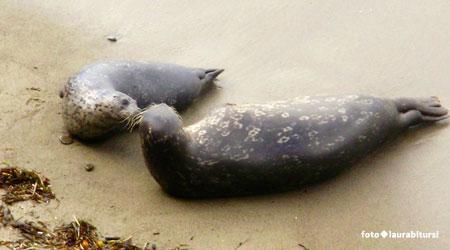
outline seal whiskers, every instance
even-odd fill
[[[142,109],[140,109],[140,111],[135,114],[133,114],[126,118],[127,123],[125,127],[128,131],[132,132],[132,131],[136,125],[140,124],[143,118],[143,113],[154,105],[155,104],[152,104]]]
[[[140,109],[140,111],[134,114],[133,114],[126,118],[127,124],[126,124],[125,128],[131,132],[134,128],[142,122],[144,115],[145,112],[155,106],[159,104],[152,104],[142,109]],[[178,118],[181,120],[182,120],[181,116],[178,113],[173,107],[170,108],[176,113]]]
[[[132,131],[134,127],[134,119],[135,121],[137,114],[138,116],[139,112],[135,114],[132,114],[126,117],[126,118],[121,121],[121,123],[125,123],[123,127],[126,130],[130,132],[132,132]]]

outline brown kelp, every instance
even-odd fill
[[[2,201],[7,204],[12,204],[16,202],[28,200],[32,200],[38,203],[47,202],[56,197],[52,192],[49,179],[32,170],[28,170],[16,167],[7,167],[0,169],[0,188],[4,189],[7,193],[2,196]]]

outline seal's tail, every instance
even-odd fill
[[[437,97],[430,97],[428,98],[399,98],[393,101],[397,105],[397,109],[401,114],[400,118],[403,126],[409,127],[424,123],[431,123],[439,121],[450,118],[448,114],[448,109],[444,108]]]

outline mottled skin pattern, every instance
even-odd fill
[[[103,136],[116,129],[124,127],[123,121],[132,114],[136,114],[140,109],[154,103],[166,103],[180,111],[186,108],[197,97],[210,87],[216,78],[223,70],[210,69],[209,70],[190,68],[172,64],[163,64],[134,61],[118,61],[114,60],[91,64],[69,79],[60,94],[63,99],[63,117],[65,126],[69,133],[81,139],[95,139]]]
[[[437,98],[415,99],[402,98],[393,100],[359,95],[329,96],[302,97],[291,100],[264,104],[232,105],[219,109],[197,123],[185,128],[182,127],[182,122],[174,110],[165,105],[157,105],[145,112],[140,127],[142,145],[147,164],[152,174],[165,191],[175,196],[188,197],[217,197],[265,193],[296,188],[331,177],[411,126],[424,122],[441,120],[447,117],[447,110],[442,107]]]

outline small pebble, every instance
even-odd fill
[[[63,136],[62,134],[59,138],[60,142],[65,145],[68,145],[73,143],[73,139],[70,135],[64,134]]]
[[[89,163],[89,164],[86,165],[85,168],[86,171],[89,172],[93,171],[95,167],[94,165]]]
[[[37,91],[41,91],[41,89],[37,87],[31,87],[29,88],[25,88],[28,90]]]
[[[112,42],[117,42],[118,38],[118,35],[116,34],[110,34],[106,37],[107,39],[108,40]]]

